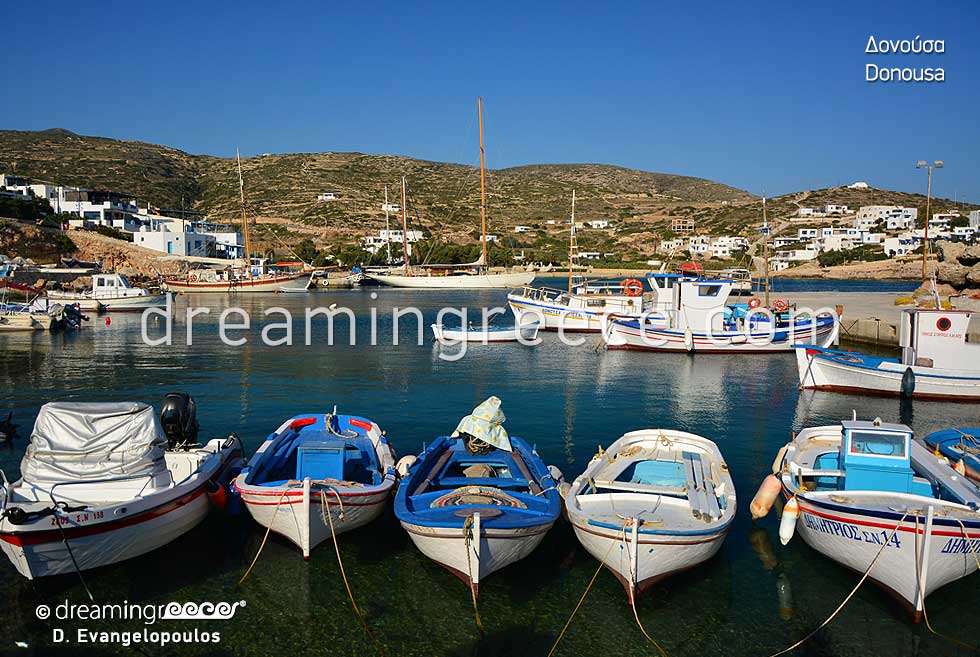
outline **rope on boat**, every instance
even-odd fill
[[[894,538],[905,519],[911,512],[907,509],[898,523],[894,528],[890,536],[884,541],[867,569],[851,591],[834,611],[826,620],[804,637],[792,645],[782,650],[771,655],[770,657],[777,657],[792,651],[802,645],[830,623],[845,606],[857,592],[868,577],[871,571],[876,564],[883,551]]]
[[[72,563],[75,571],[78,576],[80,581],[90,600],[94,603],[94,597],[85,580],[79,567],[68,540],[58,514],[58,502],[55,506],[54,518],[57,525],[63,541]]]
[[[325,491],[322,487],[319,492],[321,496],[321,515],[325,517],[330,529],[341,575],[354,610],[363,628],[365,633],[372,642],[379,655],[385,657],[385,652],[382,646],[372,633],[356,602],[352,593],[342,560],[329,506],[329,502]],[[340,507],[341,519],[343,519],[343,504],[339,494],[335,488],[329,487],[330,491],[334,494]]]
[[[256,554],[248,568],[239,581],[237,585],[241,585],[249,575],[256,563],[266,543],[276,516],[279,510],[281,504],[288,490],[288,486],[283,488],[283,490],[277,502],[273,512],[273,515],[268,524],[264,537]]]
[[[481,618],[479,614],[476,591],[473,582],[470,551],[471,546],[472,534],[473,516],[469,515],[464,522],[463,528],[464,536],[464,545],[467,557],[467,565],[469,581],[469,585],[476,624],[481,634],[485,633]],[[475,540],[480,541],[479,536]]]
[[[963,647],[976,652],[980,652],[980,647],[968,644],[960,640],[937,631],[932,626],[926,608],[925,597],[925,593],[922,589],[921,570],[921,556],[919,548],[919,528],[918,515],[915,516],[915,535],[914,548],[916,572],[916,580],[919,587],[919,594],[922,599],[922,607],[923,617],[926,626],[929,631],[935,635],[958,646]],[[964,526],[960,523],[963,528],[965,539],[972,547],[972,544]],[[924,535],[923,540],[924,544],[928,537]],[[980,566],[980,560],[978,560],[978,566]],[[975,559],[977,558],[974,552]]]
[[[627,561],[630,571],[630,580],[629,593],[630,603],[636,623],[644,636],[657,650],[664,657],[668,657],[667,654],[657,641],[652,638],[645,629],[639,618],[636,606],[635,592],[636,586],[637,574],[633,569],[633,565],[632,556],[626,536],[626,527],[635,524],[638,530],[638,519],[631,518],[632,523],[623,526],[621,539],[626,552]]]
[[[579,600],[548,653],[547,657],[552,657],[560,641],[561,641],[574,617],[590,591],[603,567],[612,549],[617,543],[611,540],[609,547],[601,560],[594,574]]]

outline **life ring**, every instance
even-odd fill
[[[748,300],[748,305],[750,309],[754,309],[759,308],[762,304],[761,299],[757,297],[753,297]]]
[[[776,299],[773,304],[773,309],[777,312],[785,312],[789,309],[789,305],[787,301],[782,299]]]
[[[188,277],[188,281],[191,282],[196,282],[198,277],[194,274],[190,274]]]
[[[625,280],[620,284],[626,296],[635,297],[642,295],[643,291],[643,285],[641,281],[633,278],[625,279]]]

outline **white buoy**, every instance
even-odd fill
[[[783,511],[779,529],[779,536],[782,545],[787,545],[794,535],[797,521],[799,514],[799,507],[795,495],[785,505]]]
[[[414,455],[407,455],[398,460],[396,464],[396,471],[401,479],[407,476],[411,467],[415,464],[418,458]]]
[[[693,333],[690,327],[686,327],[684,334],[684,345],[688,352],[694,351],[694,342]]]

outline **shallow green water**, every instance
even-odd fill
[[[669,655],[768,655],[798,640],[827,617],[856,583],[856,576],[815,553],[798,540],[779,546],[774,516],[753,525],[747,506],[779,447],[801,426],[837,422],[856,409],[860,417],[910,421],[919,434],[951,425],[978,425],[976,405],[923,403],[901,410],[899,401],[796,391],[794,362],[790,355],[739,357],[595,351],[596,336],[577,349],[566,347],[551,333],[537,349],[508,344],[471,347],[467,356],[454,364],[439,359],[427,326],[438,307],[502,305],[503,292],[451,293],[378,290],[376,301],[367,290],[235,299],[257,315],[270,305],[291,308],[302,331],[302,306],[338,303],[358,312],[359,347],[346,345],[346,324],[337,324],[338,346],[327,346],[321,330],[310,346],[270,347],[259,343],[260,328],[252,327],[247,345],[231,349],[218,341],[214,317],[196,322],[193,348],[184,345],[185,331],[178,323],[173,347],[148,347],[140,341],[139,316],[113,315],[110,327],[99,317],[77,334],[0,335],[0,411],[12,410],[26,430],[43,402],[59,398],[159,401],[170,390],[186,390],[197,399],[203,436],[240,434],[250,453],[284,418],[303,412],[337,410],[370,417],[386,430],[398,454],[417,453],[422,443],[447,432],[477,403],[493,393],[502,399],[509,432],[535,443],[544,459],[573,478],[596,451],[628,430],[668,426],[704,435],[718,442],[731,467],[739,497],[740,514],[719,556],[693,571],[662,583],[638,603],[640,619]],[[221,632],[221,643],[164,648],[140,645],[138,654],[371,655],[373,650],[351,609],[330,542],[318,548],[307,563],[287,541],[271,535],[249,580],[236,586],[264,535],[246,515],[234,521],[215,514],[197,529],[155,553],[87,574],[87,580],[98,602],[247,601],[231,621],[157,623],[157,631],[197,628]],[[388,655],[545,655],[597,567],[561,522],[529,558],[481,582],[480,612],[487,635],[476,630],[467,587],[415,549],[389,512],[382,520],[339,539],[354,596]],[[796,653],[808,655],[957,655],[966,653],[908,622],[898,605],[868,583],[833,624]],[[42,622],[35,617],[36,605],[86,601],[74,576],[29,583],[4,560],[0,567],[0,650],[18,654],[133,652],[121,646],[51,645],[52,628],[142,629],[142,622]],[[610,573],[602,572],[557,651],[558,655],[653,655],[636,626],[622,588]],[[934,627],[975,643],[979,627],[980,579],[976,575],[937,591],[927,602]],[[406,329],[400,346],[391,346],[391,307],[412,305],[426,311],[425,346],[417,346]],[[24,449],[23,440],[9,451],[0,447],[0,467],[13,479]],[[366,346],[369,308],[379,309],[378,347]],[[228,297],[182,297],[177,304],[210,305],[216,315]]]

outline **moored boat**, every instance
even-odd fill
[[[479,583],[492,573],[525,557],[537,547],[559,516],[561,505],[558,491],[561,475],[555,467],[547,468],[533,448],[520,438],[509,436],[502,426],[504,419],[499,399],[491,397],[462,419],[452,435],[438,438],[417,457],[405,457],[398,464],[402,475],[395,501],[395,514],[419,550],[458,577],[469,586],[474,599],[479,595]]]
[[[233,483],[233,491],[239,495],[256,522],[288,538],[302,550],[304,558],[308,558],[312,549],[331,537],[367,524],[383,512],[396,481],[394,453],[378,424],[365,418],[334,413],[298,415],[287,420],[265,440]]]
[[[980,345],[967,343],[967,329],[973,312],[964,310],[922,309],[904,309],[900,320],[899,341],[902,351],[900,358],[887,358],[811,345],[795,345],[800,388],[847,393],[970,401],[980,399]]]
[[[0,546],[21,575],[31,579],[86,570],[132,558],[165,545],[201,523],[213,503],[220,503],[223,487],[242,464],[240,443],[234,436],[197,445],[193,403],[186,395],[170,395],[159,420],[150,405],[132,402],[114,403],[53,402],[42,407],[21,465],[22,478],[12,483],[4,480],[0,498]]]
[[[672,574],[692,568],[714,556],[722,545],[736,513],[736,495],[733,481],[723,457],[715,443],[703,437],[680,431],[664,429],[647,429],[627,433],[593,458],[580,476],[564,488],[563,495],[568,516],[579,541],[591,555],[602,562],[620,581],[631,600],[658,581]]]
[[[781,450],[773,465],[773,476],[767,478],[753,503],[753,516],[764,516],[772,502],[771,491],[780,491],[786,501],[780,523],[780,539],[785,545],[797,532],[810,547],[835,561],[868,577],[896,596],[918,621],[922,616],[927,596],[942,586],[976,572],[980,540],[980,489],[953,469],[944,457],[935,455],[913,439],[909,426],[885,423],[877,419],[872,422],[854,420],[835,425],[804,429]]]
[[[526,325],[506,326],[496,326],[492,325],[476,327],[472,326],[467,328],[452,328],[439,324],[432,324],[431,328],[436,341],[442,343],[474,342],[481,343],[518,341],[529,342],[536,340],[540,324],[535,322]]]
[[[953,428],[938,431],[928,434],[924,439],[925,444],[949,459],[956,470],[975,480],[980,480],[980,428]]]
[[[49,290],[46,294],[48,300],[66,305],[75,303],[82,311],[89,312],[116,311],[142,311],[148,308],[157,308],[167,306],[167,293],[154,293],[147,289],[133,286],[125,275],[108,273],[106,274],[92,274],[92,289],[79,291],[59,290]]]

